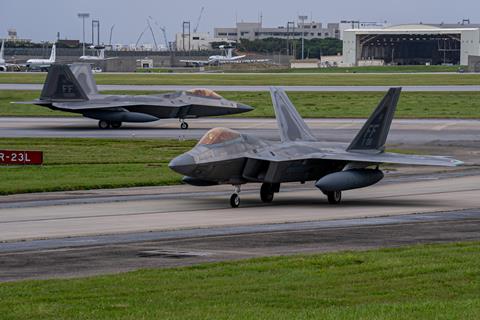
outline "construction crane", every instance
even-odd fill
[[[136,49],[142,37],[146,30],[147,32],[148,28],[148,25],[140,34],[136,42],[135,47]]]
[[[167,38],[166,32],[166,28],[164,27],[162,27],[158,26],[161,31],[162,31],[164,38],[165,46],[167,50],[170,50],[170,48]]]
[[[202,15],[204,11],[204,7],[202,7],[198,18],[194,29],[193,30],[194,33],[196,33],[198,29],[202,16]]]
[[[169,50],[170,50],[169,44],[168,41],[166,32],[166,28],[159,25],[157,21],[151,16],[149,16],[149,19],[153,21],[157,28],[162,31],[164,39],[166,49]]]
[[[155,50],[158,51],[158,46],[156,40],[155,35],[151,26],[150,21],[151,20],[147,19],[147,23],[148,27],[149,28],[152,35],[155,46]]]
[[[110,47],[112,43],[112,36],[113,30],[115,26],[115,24],[113,24],[110,30],[109,43]]]

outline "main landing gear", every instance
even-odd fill
[[[117,121],[112,121],[100,120],[98,124],[99,128],[102,129],[107,129],[112,128],[117,129],[121,127],[122,123],[123,122]]]
[[[280,184],[278,183],[263,183],[261,187],[260,193],[260,197],[263,203],[269,203],[273,202],[274,194],[279,192],[280,188]]]
[[[329,204],[335,205],[340,203],[342,198],[342,192],[340,191],[334,191],[330,192],[325,192],[325,193],[327,196]]]
[[[189,126],[187,122],[186,123],[184,119],[179,119],[181,123],[180,128],[184,130],[188,129]]]

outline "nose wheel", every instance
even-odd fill
[[[235,185],[235,190],[233,194],[231,195],[230,200],[230,204],[232,208],[238,208],[240,204],[240,198],[239,194],[241,190],[239,185],[237,185],[236,187]]]
[[[181,123],[180,128],[184,130],[188,129],[189,126],[187,122],[184,121],[184,119],[180,119]]]

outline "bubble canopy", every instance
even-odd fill
[[[194,88],[196,89],[192,89],[185,91],[189,94],[197,96],[204,97],[219,99],[222,99],[222,96],[212,90],[203,88]]]
[[[214,128],[210,130],[199,140],[198,145],[212,145],[221,143],[229,141],[236,139],[240,137],[240,133],[236,131],[226,128],[220,127],[218,128]]]

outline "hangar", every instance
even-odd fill
[[[402,25],[389,27],[382,29],[349,29],[344,31],[343,51],[345,66],[356,66],[368,61],[378,61],[383,64],[402,65],[418,65],[422,64],[441,65],[468,65],[468,56],[480,56],[480,28],[462,27],[441,27],[421,24],[419,25]]]

